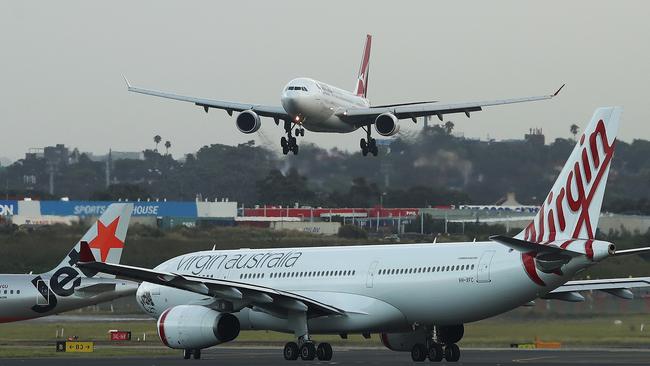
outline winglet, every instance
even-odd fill
[[[556,92],[552,94],[553,97],[557,96],[564,87],[567,84],[563,84]]]
[[[131,89],[131,85],[127,78],[126,79],[125,75],[122,75],[127,86],[127,89]]]
[[[82,241],[81,243],[80,241],[80,253],[78,262],[85,263],[95,262],[96,261],[88,244],[86,241]]]

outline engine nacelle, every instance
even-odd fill
[[[195,305],[179,305],[171,308],[162,313],[157,323],[158,334],[163,344],[171,348],[178,349],[199,349],[209,347],[234,340],[238,335],[240,331],[240,324],[238,319],[234,315],[227,313],[221,313],[203,306]]]
[[[237,116],[236,121],[236,125],[239,130],[243,133],[248,134],[256,132],[260,128],[261,124],[260,118],[258,114],[251,110],[247,110],[242,112]]]
[[[392,113],[387,112],[379,115],[375,120],[375,128],[378,133],[383,136],[392,136],[398,133],[399,129],[398,118]]]

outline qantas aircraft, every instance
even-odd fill
[[[128,91],[193,103],[204,108],[206,114],[210,108],[223,109],[231,116],[234,111],[239,113],[236,119],[236,127],[243,133],[249,134],[258,131],[261,125],[260,117],[272,117],[278,126],[282,120],[286,136],[281,138],[281,147],[285,155],[291,152],[297,155],[299,150],[296,137],[305,135],[305,129],[315,132],[348,133],[361,128],[366,132],[366,137],[360,140],[361,151],[365,157],[369,152],[375,156],[379,153],[376,142],[371,136],[371,127],[374,123],[377,133],[383,136],[392,136],[399,132],[399,119],[412,119],[415,123],[417,117],[435,115],[442,121],[444,114],[465,113],[468,118],[471,112],[481,111],[483,107],[498,105],[550,99],[557,95],[563,86],[553,94],[542,96],[473,102],[441,103],[434,101],[427,101],[380,105],[371,105],[367,98],[371,41],[371,35],[367,35],[359,72],[352,92],[341,89],[313,79],[304,77],[293,79],[283,88],[281,96],[281,106],[274,106],[199,98],[134,87],[125,79]]]
[[[0,274],[0,322],[4,323],[41,317],[84,307],[134,294],[139,286],[136,282],[115,279],[113,275],[99,274],[94,271],[76,268],[80,246],[79,241],[57,267],[46,273],[40,274]],[[119,263],[123,248],[133,204],[111,204],[99,219],[85,234],[82,239],[99,257],[102,262]]]
[[[571,301],[585,300],[578,292],[586,290],[601,290],[623,298],[632,297],[630,288],[650,285],[650,278],[632,278],[570,281],[574,275],[608,258],[650,251],[650,247],[617,251],[614,244],[594,238],[618,129],[620,108],[599,108],[593,115],[533,222],[515,237],[493,236],[488,242],[345,246],[268,249],[213,250],[191,253],[170,259],[152,270],[123,265],[95,262],[88,246],[82,243],[79,267],[143,281],[136,295],[142,309],[156,319],[160,340],[169,347],[184,350],[184,358],[200,358],[201,349],[234,340],[241,330],[269,330],[292,333],[298,341],[287,343],[284,349],[284,359],[327,360],[332,359],[332,347],[327,343],[315,344],[312,334],[362,334],[379,333],[385,346],[394,351],[410,351],[413,360],[458,361],[461,353],[456,343],[463,337],[465,324],[494,316],[524,305],[538,298]]]

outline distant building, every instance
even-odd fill
[[[108,154],[102,155],[95,155],[91,153],[86,153],[88,157],[91,161],[100,162],[104,162],[108,160],[110,155],[110,161],[125,160],[144,160],[144,152],[130,152],[112,151]]]
[[[44,157],[44,149],[42,148],[29,148],[27,153],[25,155],[25,160],[30,160],[43,159]]]
[[[541,128],[532,128],[528,131],[530,132],[524,136],[526,142],[537,145],[544,145],[545,143],[545,137],[543,133]]]
[[[58,144],[54,146],[46,146],[43,150],[45,159],[47,163],[55,166],[66,165],[69,163],[69,157],[70,153],[68,148],[66,148],[64,144]]]

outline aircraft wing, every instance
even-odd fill
[[[207,113],[209,108],[213,108],[225,110],[231,116],[233,111],[239,112],[246,110],[254,110],[259,116],[269,117],[286,120],[290,118],[282,106],[271,106],[258,104],[244,103],[224,101],[187,96],[166,92],[136,87],[132,86],[125,77],[125,81],[127,85],[128,91],[143,94],[193,103],[198,106],[202,106]]]
[[[81,242],[78,267],[109,274],[118,275],[124,278],[152,283],[188,291],[203,295],[210,296],[216,299],[247,304],[254,307],[258,310],[273,313],[291,311],[307,312],[309,317],[313,317],[325,315],[344,315],[344,311],[340,309],[300,295],[289,292],[261,286],[233,281],[160,271],[130,266],[96,261],[87,243]]]
[[[370,123],[374,123],[374,119],[381,114],[386,113],[392,113],[399,119],[405,119],[410,118],[414,120],[418,117],[435,115],[442,121],[443,115],[457,113],[464,113],[469,117],[471,112],[481,111],[483,107],[535,101],[550,99],[556,96],[564,86],[563,84],[555,93],[547,95],[518,98],[493,100],[470,102],[446,103],[422,103],[388,106],[349,109],[339,113],[338,116],[343,119],[357,125],[364,125]]]
[[[582,291],[602,291],[624,299],[633,299],[634,295],[630,289],[635,288],[650,287],[650,277],[639,277],[635,278],[621,278],[590,280],[582,280],[570,281],[541,297],[544,299],[552,299],[573,302],[581,302],[586,299],[579,293]]]

